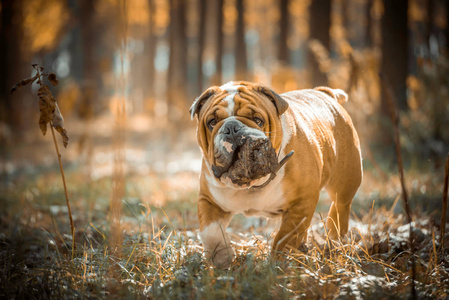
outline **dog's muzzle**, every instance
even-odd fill
[[[214,140],[214,153],[215,163],[212,168],[215,177],[219,178],[231,167],[232,163],[237,160],[239,148],[245,143],[246,135],[253,131],[257,131],[258,130],[246,126],[241,122],[237,120],[229,120],[224,123],[217,134]],[[261,135],[265,136],[259,131]]]
[[[264,183],[258,186],[254,186],[255,189],[264,187],[274,178],[279,170],[293,154],[293,150],[279,161],[279,156],[272,147],[271,142],[263,132],[255,128],[248,127],[236,119],[232,119],[225,122],[219,130],[214,140],[214,158],[215,162],[212,165],[212,170],[215,177],[221,181],[225,180],[230,181],[237,186],[250,187],[252,182],[269,174],[271,174],[270,178]]]

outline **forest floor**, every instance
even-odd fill
[[[271,245],[280,220],[235,216],[228,229],[237,256],[229,269],[215,269],[203,256],[197,229],[196,203],[200,157],[193,127],[175,136],[167,134],[146,118],[136,117],[127,124],[125,150],[125,194],[122,200],[122,241],[113,247],[108,217],[114,177],[114,131],[109,118],[98,119],[87,127],[73,120],[68,128],[72,143],[62,152],[76,232],[72,240],[62,184],[50,137],[40,137],[38,130],[24,135],[19,143],[8,144],[2,149],[0,189],[0,298],[15,299],[129,298],[220,299],[288,299],[297,297],[330,299],[409,298],[411,294],[412,263],[416,269],[415,287],[418,298],[447,298],[449,294],[449,234],[445,236],[445,248],[440,243],[441,198],[443,175],[407,170],[406,176],[413,212],[414,254],[408,246],[409,230],[402,209],[398,175],[388,173],[385,181],[367,166],[363,183],[354,200],[349,232],[343,243],[328,240],[323,224],[330,202],[324,192],[309,230],[308,251],[286,254],[283,261],[275,261],[270,257]]]

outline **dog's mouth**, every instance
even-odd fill
[[[243,145],[237,146],[235,150],[233,151],[229,166],[226,171],[226,172],[224,173],[229,172],[230,169],[235,168],[236,164],[242,159],[239,156],[244,145],[246,140],[244,140]]]
[[[227,142],[222,143],[225,144],[220,152],[217,148],[214,150],[215,163],[212,167],[213,172],[215,177],[219,179],[227,173],[231,167],[239,160],[239,154],[242,147],[246,141],[246,137],[242,137],[238,139],[233,143]]]
[[[231,181],[232,183],[241,187],[249,187],[258,180],[270,174],[274,174],[279,170],[280,166],[276,152],[268,138],[254,138],[250,136],[246,137],[242,137],[233,144],[225,144],[223,148],[225,150],[221,152],[217,150],[214,154],[215,158],[215,163],[212,167],[214,176],[222,181]]]

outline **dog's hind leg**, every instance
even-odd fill
[[[327,225],[330,237],[333,239],[344,236],[348,230],[349,217],[352,201],[362,180],[362,173],[361,160],[359,148],[354,146],[350,148],[343,158],[336,162],[336,168],[333,176],[329,181],[326,187],[326,189],[332,201],[328,216]]]
[[[305,242],[307,242],[307,231],[312,219],[319,196],[319,193],[313,193],[295,201],[295,203],[290,206],[289,209],[283,212],[282,221],[280,228],[273,242],[272,253],[276,255],[285,250],[291,250],[295,251],[300,250]]]

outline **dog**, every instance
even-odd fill
[[[350,117],[342,105],[349,98],[343,90],[324,87],[287,92],[280,95],[262,84],[240,81],[227,83],[219,87],[215,86],[208,89],[195,100],[190,109],[191,119],[198,118],[197,137],[202,156],[202,165],[199,182],[198,216],[200,228],[199,235],[204,247],[205,256],[217,267],[228,267],[236,256],[226,232],[226,228],[234,214],[242,213],[248,216],[282,217],[282,222],[273,242],[272,251],[277,254],[287,250],[301,249],[307,239],[307,231],[316,207],[321,189],[325,188],[332,200],[326,224],[330,238],[337,239],[347,233],[352,200],[362,180],[362,160],[359,139]],[[241,182],[230,179],[227,172],[239,158],[238,154],[242,139],[249,138],[258,139],[269,139],[280,161],[294,151],[294,155],[275,173]]]

